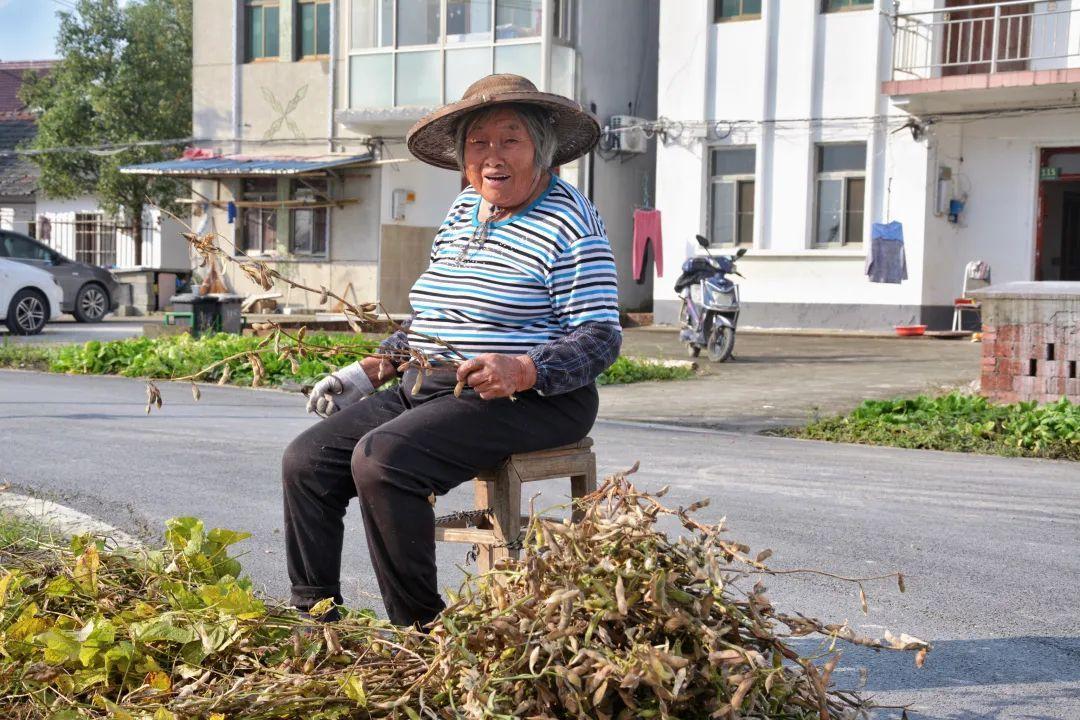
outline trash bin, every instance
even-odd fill
[[[233,294],[217,294],[210,296],[218,299],[219,319],[219,330],[227,333],[240,334],[242,329],[242,319],[241,306],[245,296]]]
[[[171,311],[166,313],[165,323],[168,324],[171,315],[174,320],[187,316],[190,320],[191,333],[195,338],[203,334],[217,332],[220,327],[220,320],[219,303],[216,297],[210,296],[202,296],[191,293],[175,295],[170,299]]]

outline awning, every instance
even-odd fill
[[[120,173],[137,175],[203,178],[265,176],[297,176],[332,170],[339,170],[376,164],[372,152],[359,155],[275,156],[228,155],[224,156],[187,158],[151,163],[120,167]]]

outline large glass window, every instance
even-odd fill
[[[324,55],[330,55],[330,1],[312,0],[301,0],[298,5],[297,40],[299,55],[305,57]]]
[[[440,104],[440,84],[439,69],[440,51],[405,52],[396,54],[397,69],[396,76],[396,106],[434,106]]]
[[[733,20],[739,20],[756,19],[761,17],[761,0],[714,0],[714,22],[723,22]]]
[[[441,0],[398,0],[397,15],[397,47],[420,45],[438,44],[441,30]]]
[[[753,241],[756,150],[752,147],[714,148],[710,154],[709,239],[712,245],[728,246],[733,245],[751,245]]]
[[[538,37],[541,31],[542,8],[543,4],[542,0],[496,0],[496,38],[500,40],[517,38]]]
[[[491,41],[492,4],[492,0],[447,0],[446,43],[475,42]]]
[[[257,59],[278,57],[279,51],[279,9],[277,0],[246,0],[244,9],[246,34],[245,47],[245,60],[249,62]]]
[[[393,43],[393,24],[394,0],[352,0],[351,48],[355,50],[385,47],[391,47]]]
[[[393,54],[386,53],[370,55],[355,55],[350,58],[350,107],[386,107],[394,105],[393,86]]]
[[[539,86],[540,82],[540,44],[531,43],[500,46],[496,46],[494,62],[495,73],[511,73],[523,76]]]
[[[241,212],[242,246],[246,252],[260,254],[268,253],[276,249],[277,237],[277,180],[272,178],[243,179],[241,187],[241,199],[245,204]]]
[[[292,185],[291,198],[295,200],[304,200],[323,207],[300,208],[292,209],[290,247],[291,254],[321,256],[326,254],[327,246],[329,208],[325,206],[329,198],[327,190],[328,185],[326,179],[310,179],[302,181],[294,181]]]
[[[830,12],[863,9],[871,9],[874,4],[874,0],[822,0],[822,12]]]
[[[850,144],[822,145],[817,146],[817,183],[815,244],[820,245],[840,245],[862,243],[864,219],[866,148],[865,142]]]
[[[554,37],[564,42],[572,44],[574,39],[576,8],[576,0],[553,0],[552,9],[553,13],[552,24]]]
[[[572,98],[576,97],[576,51],[571,47],[554,44],[551,49],[551,60],[550,91],[557,94]]]
[[[446,52],[445,69],[445,90],[447,102],[452,102],[460,99],[470,84],[487,75],[491,74],[492,62],[492,55],[490,47],[450,50]]]

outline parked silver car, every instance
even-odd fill
[[[0,230],[0,258],[6,258],[40,268],[52,274],[63,290],[62,311],[70,313],[80,322],[98,322],[108,313],[113,311],[119,306],[119,283],[109,271],[103,268],[72,260],[28,236],[10,231]]]

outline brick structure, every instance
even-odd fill
[[[1041,403],[1054,402],[1065,396],[1073,402],[1080,402],[1080,282],[1014,282],[990,287],[972,294],[982,303],[983,339],[983,354],[981,366],[981,392],[991,400],[1004,403],[1035,400]]]

